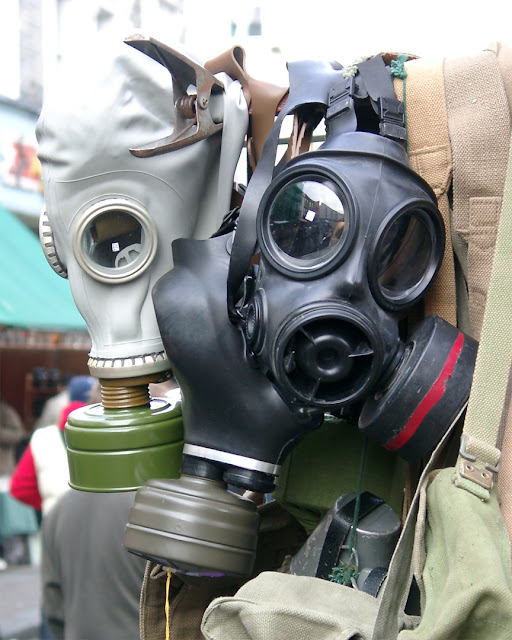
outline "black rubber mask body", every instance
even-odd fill
[[[425,320],[407,341],[399,335],[399,319],[423,296],[439,269],[444,249],[444,226],[431,188],[410,167],[403,146],[375,134],[356,132],[330,137],[320,150],[298,156],[272,181],[261,200],[257,220],[259,262],[245,282],[245,294],[237,309],[249,353],[289,405],[297,413],[336,411],[348,406],[363,406],[360,427],[368,429],[372,436],[407,459],[417,458],[431,450],[467,401],[476,351],[476,343],[439,318]],[[437,402],[435,425],[426,421],[419,430],[418,404],[444,376],[448,382]],[[404,391],[397,404],[389,411],[390,390],[398,379]],[[454,361],[450,351],[460,335],[464,344]],[[395,418],[382,421],[384,406]],[[417,427],[407,426],[411,419]]]
[[[343,134],[337,144],[300,156],[275,179],[265,193],[259,209],[257,227],[261,254],[259,268],[255,268],[252,289],[243,304],[244,329],[250,351],[293,408],[316,407],[322,411],[336,409],[366,397],[400,356],[403,349],[398,330],[398,317],[423,295],[438,269],[444,247],[444,227],[430,188],[409,169],[405,153],[398,144],[373,134]]]
[[[207,460],[214,463],[226,481],[256,490],[271,490],[285,451],[292,443],[321,422],[318,418],[303,419],[292,412],[266,377],[245,358],[242,333],[229,321],[226,305],[226,284],[229,262],[228,245],[230,236],[222,236],[204,241],[180,239],[173,242],[174,269],[159,280],[153,292],[155,310],[165,348],[182,391],[183,403],[182,408],[185,427],[185,460]],[[215,476],[215,469],[209,468],[205,461],[203,468],[194,467],[192,471],[198,475]]]
[[[428,318],[404,341],[399,334],[399,319],[423,295],[437,272],[444,249],[444,230],[432,190],[410,167],[404,149],[403,108],[397,103],[388,73],[381,58],[363,62],[356,77],[346,80],[339,65],[300,63],[290,65],[290,95],[267,139],[261,157],[245,193],[234,239],[226,236],[203,241],[178,240],[173,243],[174,268],[153,289],[154,306],[165,349],[182,390],[185,439],[182,475],[179,480],[151,481],[137,495],[123,542],[128,549],[179,571],[213,575],[221,574],[250,575],[254,558],[258,526],[254,503],[227,492],[225,482],[261,492],[271,491],[284,454],[302,437],[321,423],[324,412],[354,406],[361,430],[408,460],[421,457],[435,446],[468,401],[477,343],[434,315]],[[285,166],[275,162],[282,121],[293,112],[299,119],[298,130],[314,131],[320,113],[326,114],[327,142],[316,152],[303,154]],[[356,114],[367,99],[378,116],[377,127],[366,133]]]

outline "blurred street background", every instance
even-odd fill
[[[41,600],[39,584],[39,568],[33,564],[23,566],[11,566],[0,572],[0,639],[5,640],[39,640],[40,615],[40,604]]]
[[[74,304],[67,280],[57,277],[45,260],[38,237],[39,218],[44,205],[40,167],[34,130],[48,85],[53,84],[57,65],[93,55],[98,39],[120,39],[135,32],[142,32],[186,51],[202,62],[240,44],[247,52],[247,71],[255,78],[283,86],[287,85],[286,61],[301,59],[336,60],[346,66],[361,57],[385,51],[412,53],[420,56],[455,55],[479,51],[495,40],[510,40],[511,4],[501,0],[488,0],[484,5],[436,0],[388,6],[375,0],[355,4],[317,0],[310,5],[287,0],[103,0],[2,0],[0,7],[2,73],[0,77],[0,236],[3,244],[0,254],[0,400],[12,407],[22,420],[23,436],[16,445],[16,458],[20,457],[38,423],[46,401],[62,392],[71,376],[88,375],[87,358],[91,342],[84,322]],[[38,533],[30,532],[25,556],[5,558],[0,552],[0,640],[38,640],[41,607]],[[0,489],[0,542],[7,515],[7,482]]]

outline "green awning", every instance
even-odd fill
[[[48,264],[42,250],[38,237],[9,211],[0,206],[0,304],[0,325],[32,329],[61,331],[70,330],[86,330],[86,324],[77,309],[71,294],[68,281],[58,276]]]

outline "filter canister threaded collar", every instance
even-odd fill
[[[100,379],[101,398],[101,402],[104,408],[109,409],[115,409],[128,408],[149,405],[150,401],[149,384],[162,381],[162,373],[131,378],[113,379]]]

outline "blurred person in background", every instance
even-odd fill
[[[10,564],[25,564],[28,560],[28,550],[24,531],[29,524],[26,533],[31,533],[33,517],[28,511],[21,510],[6,500],[10,479],[16,465],[16,457],[17,447],[26,439],[26,435],[22,420],[18,412],[6,402],[0,400],[0,493],[2,497],[0,525],[0,569],[4,569]]]
[[[16,446],[24,439],[25,435],[22,419],[16,410],[4,401],[0,400],[0,477],[10,477],[16,466],[16,460],[15,456],[16,450]]]
[[[58,423],[61,412],[70,401],[69,391],[67,385],[63,389],[51,397],[45,402],[40,416],[36,420],[34,424],[34,429]]]
[[[11,477],[9,490],[12,496],[21,502],[33,507],[40,515],[44,519],[61,496],[69,490],[69,473],[64,433],[65,425],[71,412],[89,403],[97,381],[89,376],[75,376],[70,379],[66,389],[70,401],[61,409],[58,423],[40,427],[35,430]],[[48,629],[45,612],[43,607],[39,640],[52,640],[52,636]]]
[[[42,560],[41,564],[42,596],[45,623],[54,640],[132,640],[139,638],[139,616],[140,596],[146,561],[126,551],[122,545],[125,528],[136,492],[108,493],[83,492],[69,489],[54,505],[42,523]],[[161,383],[149,385],[151,397],[164,397],[174,404],[181,396],[176,381],[172,379]],[[94,384],[89,402],[99,402],[99,384]]]
[[[97,493],[83,492],[70,489],[56,503],[49,514],[44,518],[42,528],[42,562],[41,567],[43,608],[47,624],[54,640],[135,640],[139,638],[139,602],[146,561],[126,551],[122,545],[124,530],[136,492],[112,493]]]
[[[10,486],[10,494],[20,501],[33,507],[45,516],[61,494],[68,490],[69,474],[66,449],[64,438],[64,429],[69,414],[73,411],[88,404],[95,384],[95,379],[88,376],[75,376],[70,379],[67,389],[70,401],[61,411],[58,423],[38,428],[33,432],[28,445],[18,463],[11,477]]]

